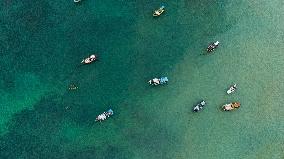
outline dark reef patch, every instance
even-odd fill
[[[0,158],[19,159],[17,158],[36,159],[47,159],[54,158],[52,159],[63,158],[88,158],[88,155],[93,157],[98,156],[95,158],[102,158],[105,156],[109,156],[108,151],[116,152],[112,155],[119,156],[124,156],[120,148],[113,145],[103,146],[104,151],[96,151],[96,148],[83,148],[83,150],[78,153],[75,149],[74,152],[64,149],[64,145],[69,144],[71,141],[65,138],[62,134],[60,136],[60,131],[64,124],[64,122],[76,122],[79,124],[84,125],[88,124],[88,121],[94,121],[95,116],[91,114],[92,111],[88,109],[89,107],[74,109],[74,105],[67,109],[62,100],[60,96],[53,95],[45,98],[35,105],[33,110],[24,110],[14,115],[12,120],[9,123],[8,133],[7,133],[0,137]]]

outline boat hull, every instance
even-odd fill
[[[148,81],[149,84],[154,86],[166,84],[168,82],[168,78],[166,77],[161,77],[159,78],[155,78],[151,80]]]
[[[237,90],[237,85],[235,83],[234,85],[230,87],[227,91],[227,94],[231,94],[231,93],[235,92],[236,88]]]
[[[197,112],[201,111],[206,104],[207,103],[203,100],[197,104],[193,109],[193,112]]]
[[[95,121],[104,121],[105,120],[114,114],[112,109],[110,109],[106,112],[103,112],[103,113],[97,116]]]
[[[83,59],[81,63],[85,64],[89,64],[97,60],[97,55],[92,55],[88,57],[84,59]]]
[[[153,16],[153,17],[157,17],[161,15],[163,13],[164,13],[165,10],[163,9],[166,7],[163,6],[161,7],[157,10],[154,11]]]
[[[222,106],[222,109],[225,111],[231,111],[239,108],[241,104],[238,102],[231,102],[233,103],[226,104]]]

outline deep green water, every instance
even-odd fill
[[[283,52],[284,46],[284,5],[282,0],[227,1],[191,0],[178,0],[165,2],[145,0],[83,0],[78,6],[71,0],[66,1],[28,0],[2,0],[0,12],[0,72],[0,109],[0,159],[158,159],[280,159],[284,158],[284,98],[284,56]],[[157,76],[169,76],[169,85],[155,88],[147,86],[147,80]],[[102,123],[94,123],[96,116],[110,107],[115,111],[115,116]],[[240,101],[242,105],[236,112],[223,112],[218,108],[222,105],[233,101]],[[209,42],[218,40],[222,43],[213,55],[205,56],[201,55]],[[99,61],[87,66],[80,66],[81,59],[93,53],[99,54]],[[191,112],[192,107],[201,99],[205,99],[209,105],[201,112],[196,114]],[[166,12],[159,18],[152,18],[152,11],[163,3],[166,5]],[[236,93],[229,96],[225,92],[228,86],[234,82],[238,83],[239,88]],[[67,89],[72,82],[80,88],[72,92]]]

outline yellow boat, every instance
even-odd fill
[[[153,16],[156,17],[161,15],[165,10],[164,8],[166,7],[162,6],[159,8],[159,9],[154,11]]]

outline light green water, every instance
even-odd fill
[[[283,34],[284,30],[283,15],[284,6],[281,0],[265,1],[240,1],[236,2],[218,1],[190,1],[180,0],[164,2],[166,6],[166,13],[157,19],[151,16],[153,10],[161,5],[162,1],[84,0],[78,5],[74,5],[72,1],[12,1],[6,0],[1,3],[1,46],[1,78],[0,88],[1,97],[0,128],[1,132],[0,145],[0,158],[50,158],[76,158],[80,159],[125,158],[145,159],[160,158],[164,159],[211,158],[279,159],[284,157],[284,144],[283,101],[284,75]],[[169,76],[169,85],[159,87],[149,87],[146,82],[155,76]],[[112,107],[116,114],[110,119],[102,123],[94,123],[95,116]],[[221,112],[219,106],[233,101],[241,101],[241,108],[233,112]],[[89,66],[79,66],[81,59],[94,52],[99,54],[99,61]],[[206,56],[201,55],[209,42],[220,40],[220,46],[212,55]],[[192,113],[191,108],[201,99],[205,99],[208,104],[201,113]],[[234,82],[238,84],[238,90],[232,95],[226,95],[226,89]],[[71,92],[66,88],[72,83],[78,85],[79,89]]]

